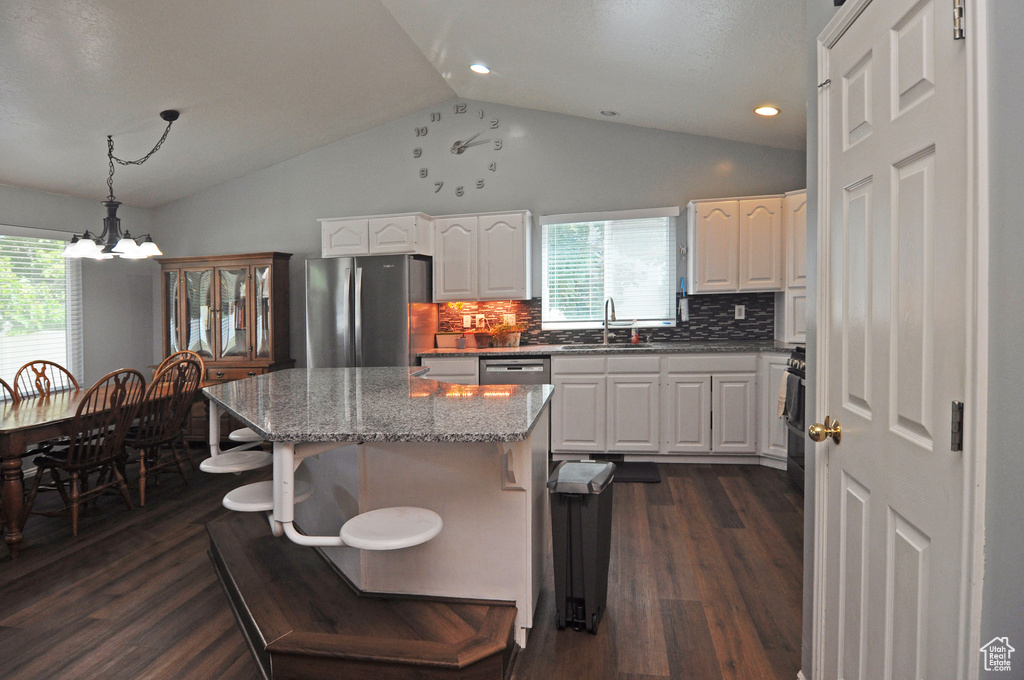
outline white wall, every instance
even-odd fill
[[[135,368],[149,376],[148,366],[158,356],[153,353],[153,288],[157,280],[158,267],[152,262],[114,259],[109,261],[85,261],[82,268],[84,321],[84,376],[77,376],[84,385],[90,385],[111,370],[123,367]],[[0,185],[0,224],[65,232],[69,234],[89,229],[97,233],[102,230],[102,220],[106,213],[101,204],[101,183],[97,189],[98,200],[87,200],[26,189]],[[150,211],[122,206],[119,211],[123,226],[136,233],[151,231],[152,216]],[[154,233],[155,241],[161,242],[161,234]],[[1,376],[9,380],[12,376]]]
[[[434,215],[526,208],[536,215],[674,205],[685,206],[690,199],[781,192],[805,187],[804,153],[491,104],[469,102],[469,116],[484,108],[487,120],[499,118],[504,148],[495,154],[499,171],[489,174],[470,148],[462,157],[443,152],[437,160],[413,159],[412,148],[428,145],[414,136],[414,127],[425,125],[440,133],[429,121],[431,110],[451,116],[452,102],[408,116],[155,210],[162,249],[169,255],[222,254],[274,250],[295,253],[291,267],[291,347],[299,365],[304,365],[303,259],[320,254],[318,218],[417,211]],[[466,195],[458,199],[451,190],[454,178],[466,183]],[[442,137],[445,146],[467,136],[453,132]],[[440,194],[433,193],[433,181],[439,177],[447,183]],[[478,175],[485,180],[485,189],[469,188]],[[418,177],[419,168],[427,166],[431,175],[425,180]],[[535,250],[539,262],[539,238]]]

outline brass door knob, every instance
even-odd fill
[[[827,416],[825,420],[824,424],[816,423],[809,427],[808,432],[811,439],[816,442],[821,442],[830,436],[835,444],[839,444],[841,440],[841,427],[838,420],[833,420]]]

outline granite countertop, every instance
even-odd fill
[[[203,393],[268,440],[292,442],[485,442],[518,441],[528,437],[553,391],[552,385],[514,386],[469,386],[448,384],[411,376],[422,368],[376,368],[288,369],[204,388]]]
[[[795,345],[772,340],[761,341],[704,341],[660,342],[646,343],[636,346],[625,343],[615,343],[607,345],[578,343],[572,344],[523,345],[518,347],[502,347],[455,349],[451,348],[426,350],[418,353],[418,357],[447,356],[514,356],[599,354],[618,353],[641,354],[702,353],[746,353],[779,352],[788,353]]]

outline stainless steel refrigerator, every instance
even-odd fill
[[[308,259],[305,266],[306,296],[306,334],[307,366],[311,368],[342,367],[402,366],[416,365],[416,353],[433,347],[438,322],[437,310],[432,301],[431,259],[412,255],[386,255],[348,258]]]

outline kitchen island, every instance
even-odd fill
[[[457,386],[410,376],[409,368],[363,368],[359,369],[291,369],[204,388],[204,393],[216,407],[225,409],[274,445],[275,498],[271,524],[277,527],[292,522],[304,535],[337,536],[342,523],[357,514],[384,507],[417,506],[437,512],[445,523],[440,535],[421,545],[397,551],[362,551],[347,547],[321,548],[357,590],[366,593],[469,598],[516,602],[516,641],[524,647],[540,589],[547,517],[548,405],[553,388],[549,386]],[[293,507],[290,492],[296,467],[306,467],[314,492],[310,499]]]

